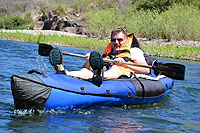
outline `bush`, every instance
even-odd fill
[[[73,8],[75,13],[79,13],[88,12],[92,10],[92,11],[99,10],[106,10],[110,8],[115,8],[119,6],[116,4],[120,2],[117,0],[85,0],[81,2],[80,0],[75,0],[77,1],[73,3],[71,7]]]
[[[86,27],[88,27],[91,32],[97,36],[102,38],[102,39],[106,37],[110,36],[110,31],[116,27],[121,26],[123,23],[123,16],[121,16],[121,11],[117,8],[111,8],[113,9],[101,10],[91,11],[86,13],[85,16],[85,21]]]
[[[67,8],[67,5],[61,4],[56,4],[57,6],[56,7],[56,11],[59,16],[61,16],[66,15],[65,8]]]
[[[162,20],[162,24],[163,24],[165,29],[159,29],[162,31],[166,33],[166,38],[170,40],[171,39],[180,40],[184,39],[185,40],[199,40],[200,38],[200,23],[198,23],[200,19],[200,13],[197,7],[194,7],[192,4],[191,6],[175,5],[167,11],[162,13],[161,14]]]
[[[182,5],[192,5],[197,7],[200,8],[200,1],[198,0],[150,0],[152,1],[148,0],[130,0],[131,5],[135,7],[136,7],[137,10],[143,10],[147,11],[145,10],[155,11],[155,10],[159,12],[160,13],[165,11],[177,4]]]
[[[5,27],[3,28],[8,29],[12,29],[22,25],[24,23],[23,19],[20,18],[16,16],[9,16],[4,18]]]
[[[200,12],[197,6],[189,5],[185,5],[175,4],[164,12],[160,12],[157,10],[152,11],[150,10],[137,10],[136,8],[130,7],[122,11],[121,9],[115,8],[104,10],[91,11],[85,14],[85,21],[87,26],[96,36],[105,38],[110,36],[110,31],[116,27],[121,27],[126,29],[129,33],[133,32],[140,37],[151,39],[167,39],[170,41],[171,39],[178,40],[200,40],[200,23],[198,23],[200,19]]]
[[[31,14],[29,13],[27,14],[26,14],[24,18],[21,18],[17,16],[10,16],[4,17],[0,17],[0,29],[26,29],[32,22]]]
[[[166,0],[155,0],[151,1],[147,0],[131,0],[131,4],[134,5],[136,5],[137,10],[148,10],[152,11],[157,10],[159,13],[164,11],[167,10],[171,5],[172,7],[173,1],[171,0],[172,1]]]

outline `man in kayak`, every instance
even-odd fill
[[[59,49],[57,48],[52,49],[49,56],[50,62],[51,64],[55,69],[57,73],[63,74],[84,79],[90,79],[92,83],[93,83],[98,86],[102,85],[103,78],[106,79],[115,79],[121,76],[122,75],[130,75],[131,73],[144,74],[149,74],[151,69],[147,68],[140,67],[129,65],[123,64],[123,62],[127,62],[144,65],[147,65],[144,55],[138,43],[138,46],[133,46],[133,39],[136,38],[134,34],[127,35],[127,34],[124,29],[120,28],[117,28],[111,32],[111,41],[106,48],[104,52],[102,57],[100,53],[93,51],[90,53],[85,54],[86,60],[84,64],[82,69],[78,71],[70,71],[70,72],[66,70],[63,64],[62,55]],[[103,58],[108,58],[114,60],[114,63],[105,63],[103,62]],[[103,68],[104,70],[106,72],[103,72]]]

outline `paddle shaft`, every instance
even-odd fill
[[[152,66],[147,65],[143,65],[132,63],[126,62],[122,62],[122,64],[124,64],[134,66],[141,67],[148,68],[152,69]],[[85,58],[85,56],[83,55],[71,53],[65,52],[61,52],[62,54],[67,55],[74,56],[82,58]],[[113,60],[108,59],[104,59],[103,58],[104,62],[108,62],[112,63],[115,61]]]
[[[162,74],[166,76],[171,78],[180,80],[184,80],[185,72],[185,66],[180,64],[174,63],[160,63],[156,61],[155,61],[152,66],[146,65],[135,64],[133,63],[125,62],[121,63],[124,64],[134,66],[148,68],[153,69],[155,74]],[[38,54],[42,56],[49,56],[50,53],[53,48],[53,46],[46,44],[39,44]],[[82,58],[85,58],[85,56],[83,55],[71,53],[66,52],[62,52],[63,55],[67,55],[74,56]],[[104,62],[114,62],[114,60],[106,59],[104,59]]]

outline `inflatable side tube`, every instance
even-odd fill
[[[44,85],[44,84],[39,78],[34,75],[30,74],[26,74],[22,75],[13,75],[11,78],[11,85],[12,93],[14,100],[15,108],[18,109],[43,109],[46,103],[51,92],[51,88],[48,87]]]

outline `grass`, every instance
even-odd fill
[[[24,42],[37,43],[44,43],[56,45],[60,45],[72,47],[76,48],[91,49],[96,50],[100,50],[100,51],[104,50],[107,45],[110,42],[108,41],[101,40],[95,39],[89,39],[81,37],[74,37],[61,35],[61,36],[55,34],[51,35],[44,35],[42,34],[38,35],[34,35],[22,33],[16,32],[17,33],[12,33],[0,32],[0,38],[6,40],[11,40]]]
[[[123,10],[119,9],[118,7],[101,10],[90,11],[84,14],[85,18],[86,25],[91,31],[95,33],[96,36],[103,37],[107,37],[110,35],[110,31],[115,27],[121,27],[125,29],[130,33],[134,33],[142,38],[153,39],[157,39],[178,40],[200,40],[200,23],[198,23],[200,20],[200,11],[198,7],[193,5],[175,4],[167,10],[160,13],[158,10],[138,10],[134,7],[130,7]]]
[[[10,33],[0,32],[0,38],[6,40],[11,40],[24,42],[37,43],[45,43],[50,44],[67,46],[77,48],[88,49],[92,50],[103,51],[106,47],[109,42],[109,41],[94,39],[89,39],[81,37],[73,37],[67,36],[61,35],[63,36],[53,35],[44,35],[42,34],[38,35],[34,35],[16,32],[17,33]],[[191,60],[200,61],[200,47],[194,46],[180,46],[171,44],[171,45],[162,46],[160,45],[155,45],[149,46],[143,45],[142,48],[144,52],[148,55],[163,57],[169,58],[173,58],[187,60]]]
[[[145,53],[147,53],[149,55],[163,57],[169,58],[173,58],[185,60],[189,60],[200,61],[200,47],[194,46],[181,46],[170,44],[172,45],[160,46],[144,46],[142,47]]]

